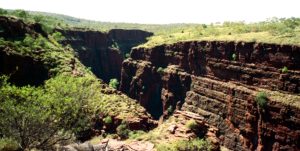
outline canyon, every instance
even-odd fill
[[[112,78],[120,79],[119,90],[136,100],[156,119],[167,117],[170,111],[179,110],[189,111],[203,116],[207,123],[218,128],[218,137],[221,145],[233,150],[296,150],[300,148],[300,119],[299,114],[300,68],[300,50],[299,46],[270,44],[250,42],[204,41],[179,42],[169,45],[162,45],[151,48],[133,48],[130,54],[130,58],[125,59],[124,54],[129,52],[133,45],[127,47],[118,52],[110,48],[113,40],[107,39],[111,32],[107,35],[90,31],[82,32],[61,31],[66,37],[79,36],[85,42],[63,41],[76,47],[88,47],[86,51],[78,49],[79,55],[84,64],[91,67],[94,73],[106,81]],[[141,42],[146,40],[150,33],[139,31],[117,30],[113,38],[125,43],[134,39]],[[266,109],[260,109],[255,99],[257,93],[262,91],[268,93],[268,101]],[[281,72],[284,66],[290,70],[286,73]],[[237,57],[235,59],[231,58],[234,53]],[[97,57],[101,63],[97,63]]]
[[[217,41],[188,41],[156,46],[149,48],[135,47],[147,41],[147,37],[152,36],[153,33],[140,30],[134,30],[114,29],[107,32],[102,32],[76,28],[74,29],[56,29],[66,38],[60,42],[65,46],[69,45],[75,50],[75,54],[79,61],[93,72],[99,78],[106,82],[114,78],[118,79],[120,83],[118,90],[109,90],[104,93],[125,94],[141,104],[154,119],[162,121],[171,116],[182,116],[178,113],[190,113],[199,119],[206,124],[206,130],[212,127],[218,144],[232,150],[300,150],[300,47],[293,45],[285,45],[249,42]],[[15,83],[21,85],[39,85],[49,78],[48,68],[39,60],[33,59],[29,56],[10,55],[5,52],[6,47],[0,46],[0,74],[7,74],[17,72],[10,78]],[[35,30],[35,34],[39,33],[45,35],[39,24],[26,25],[18,22],[10,22],[6,17],[0,18],[1,27],[5,27],[9,32],[0,33],[1,37],[20,37]],[[143,121],[143,129],[147,129],[149,117],[144,115],[142,120],[138,119],[131,124],[132,129],[140,129],[140,121]],[[267,93],[267,102],[265,107],[260,106],[256,99],[258,92]],[[115,120],[120,124],[123,119]],[[287,67],[288,71],[282,69]]]

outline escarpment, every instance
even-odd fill
[[[142,43],[146,42],[146,38],[154,34],[140,30],[134,30],[112,29],[107,33],[96,31],[91,31],[82,29],[60,30],[56,29],[62,33],[66,40],[61,41],[64,45],[70,44],[77,54],[80,60],[85,66],[90,67],[92,71],[97,77],[102,79],[107,82],[113,78],[121,79],[120,78],[122,63],[127,53],[129,53],[132,47],[136,46]]]
[[[206,41],[181,42],[170,45],[163,45],[150,48],[137,48],[132,50],[131,57],[123,62],[120,87],[120,90],[126,93],[131,97],[138,100],[155,118],[168,115],[175,109],[179,109],[196,113],[204,117],[205,121],[220,130],[218,136],[221,145],[233,150],[300,150],[300,98],[299,94],[300,88],[300,47],[296,46],[244,42]],[[265,92],[267,95],[267,101],[266,106],[260,106],[256,99],[259,92]],[[282,70],[285,68],[289,70]]]

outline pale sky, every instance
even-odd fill
[[[205,23],[229,21],[244,21],[248,22],[261,21],[273,17],[300,17],[300,0],[0,0],[0,8],[13,9],[19,9],[57,13],[68,15],[75,17],[100,21],[119,22],[142,23],[153,23],[157,24],[174,23]]]

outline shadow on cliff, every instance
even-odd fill
[[[0,48],[0,75],[5,75],[10,77],[9,82],[19,86],[32,85],[37,86],[43,84],[43,82],[49,78],[49,72],[45,65],[40,61],[36,60],[29,56],[21,55],[16,54],[18,53],[7,53],[11,48],[2,45]],[[37,35],[38,33],[46,37],[47,35],[42,29],[41,25],[36,23],[32,24],[26,24],[21,20],[16,19],[11,17],[0,16],[0,37],[7,40],[23,40],[26,34]]]
[[[148,37],[153,35],[153,33],[148,32],[140,30],[133,30],[113,29],[106,33],[101,32],[97,31],[88,31],[81,29],[62,30],[56,29],[64,35],[66,39],[60,42],[66,45],[70,45],[74,49],[80,60],[85,66],[90,67],[93,73],[99,78],[100,78],[106,82],[109,82],[109,80],[115,78],[120,80],[122,63],[125,58],[126,54],[130,53],[132,48],[146,42]]]
[[[43,84],[43,82],[49,78],[48,70],[45,67],[42,62],[34,60],[32,58],[24,56],[14,55],[9,55],[4,52],[0,50],[0,75],[3,74],[10,76],[10,77],[9,81],[19,86],[32,85],[37,86]]]

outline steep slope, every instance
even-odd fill
[[[300,56],[300,48],[296,46],[256,43],[236,42],[214,41],[194,41],[192,42],[181,42],[169,45],[163,45],[150,48],[138,48],[133,50],[130,58],[123,62],[120,90],[126,93],[131,97],[138,100],[149,112],[157,118],[162,114],[166,116],[170,111],[175,108],[193,112],[203,116],[205,121],[219,129],[219,134],[220,144],[230,149],[237,150],[299,150],[300,146],[300,116],[300,98],[299,94],[300,88]],[[267,95],[267,102],[266,106],[260,106],[256,98],[259,92],[265,92]],[[282,69],[288,67],[288,71]]]
[[[61,42],[65,45],[71,45],[72,47],[78,55],[79,60],[86,66],[91,68],[92,72],[99,78],[103,79],[104,81],[109,82],[110,79],[115,78],[120,79],[121,69],[122,63],[124,59],[126,54],[130,52],[131,48],[140,44],[146,42],[146,38],[152,35],[152,33],[140,30],[129,30],[115,29],[111,30],[107,33],[96,31],[89,31],[82,29],[76,29],[72,30],[57,30],[64,35],[66,39]]]

